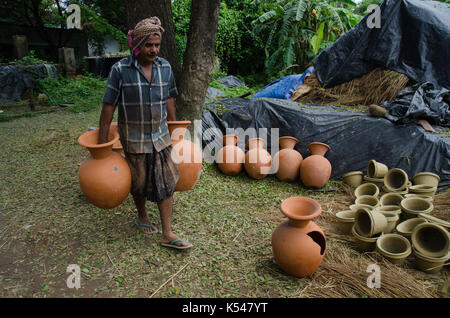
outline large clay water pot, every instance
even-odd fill
[[[260,138],[251,138],[247,143],[249,150],[245,156],[245,161],[244,166],[246,171],[249,176],[255,179],[261,179],[265,178],[270,170],[272,159],[270,153],[263,148],[265,143],[264,139]]]
[[[113,146],[119,139],[119,134],[115,131],[109,131],[108,142],[103,144],[98,144],[98,129],[84,133],[78,139],[78,143],[89,150],[90,155],[81,163],[78,174],[80,187],[89,202],[100,208],[109,209],[116,207],[122,203],[127,197],[131,188],[131,173],[128,164],[120,154],[112,151]]]
[[[325,153],[331,148],[326,144],[318,142],[313,142],[308,145],[312,155],[303,160],[300,169],[300,176],[303,184],[307,187],[316,188],[320,188],[324,186],[329,179],[331,174],[332,168],[331,163],[324,157]]]
[[[286,199],[282,202],[280,207],[281,211],[289,220],[280,224],[275,230],[272,235],[272,245],[273,255],[276,262],[287,274],[297,277],[304,277],[313,274],[321,263],[325,253],[326,247],[326,239],[322,230],[311,220],[321,214],[321,207],[318,202],[310,198],[298,196]]]
[[[234,176],[238,175],[243,169],[244,165],[245,158],[245,154],[243,150],[236,146],[239,138],[235,135],[225,135],[223,138],[224,147],[219,150],[216,156],[216,160],[218,167],[225,175]]]
[[[202,152],[199,146],[192,142],[183,138],[191,121],[168,121],[168,126],[173,148],[171,156],[173,161],[178,165],[179,179],[176,186],[175,191],[185,191],[193,189],[200,175],[202,167]]]
[[[273,162],[275,167],[279,166],[276,175],[277,178],[282,181],[291,182],[295,181],[299,176],[300,168],[303,158],[301,154],[298,151],[294,150],[295,145],[299,142],[295,137],[286,136],[279,138],[279,142],[281,150],[275,154]]]

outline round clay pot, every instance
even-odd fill
[[[175,191],[185,191],[193,189],[200,175],[202,168],[202,152],[199,146],[192,142],[183,138],[190,123],[190,121],[168,121],[168,126],[173,148],[171,155],[173,161],[178,165],[179,179],[176,185]]]
[[[385,165],[374,160],[370,160],[367,166],[367,176],[371,178],[382,178],[385,176],[388,171],[388,167]]]
[[[417,217],[418,215],[422,213],[429,214],[433,209],[433,204],[425,199],[417,197],[412,197],[414,198],[406,198],[401,201],[401,207],[405,218],[410,218]]]
[[[389,192],[395,192],[402,191],[406,189],[409,181],[407,173],[403,170],[398,168],[394,168],[389,170],[384,177],[384,184],[386,188]]]
[[[324,186],[329,179],[331,175],[332,167],[330,163],[323,155],[331,148],[327,145],[322,143],[317,142],[313,142],[308,145],[312,155],[306,158],[302,163],[300,169],[300,175],[302,183],[307,187],[316,188],[320,188]]]
[[[397,193],[394,193],[390,192],[392,193],[387,193],[383,194],[380,198],[380,203],[382,206],[389,205],[395,205],[399,207],[402,200],[404,199],[403,196]]]
[[[419,252],[413,247],[412,249],[413,251],[413,255],[415,256],[415,260],[417,268],[427,273],[438,273],[450,257],[450,251],[447,255],[440,257],[431,257],[424,255]]]
[[[276,153],[273,160],[273,164],[278,168],[276,176],[279,180],[287,182],[292,182],[298,179],[300,170],[300,167],[303,160],[302,155],[298,151],[294,150],[295,145],[299,142],[297,138],[286,136],[279,138],[279,144],[282,149]]]
[[[265,143],[264,139],[260,138],[251,138],[247,143],[249,150],[245,156],[245,161],[244,166],[247,174],[251,177],[255,179],[262,179],[266,177],[270,169],[271,164],[272,160],[270,153],[263,148]]]
[[[438,258],[447,255],[449,251],[450,247],[450,237],[448,232],[442,227],[436,224],[430,223],[423,223],[415,227],[411,236],[411,240],[414,247],[417,251],[423,255],[430,257],[434,257]]]
[[[398,234],[384,234],[378,238],[376,242],[376,251],[387,259],[394,264],[400,265],[404,263],[405,259],[410,255],[412,251],[410,242],[404,237]]]
[[[350,234],[352,228],[354,224],[355,216],[355,211],[351,210],[344,210],[346,211],[341,211],[337,213],[336,212],[337,225],[341,232],[345,234]]]
[[[440,178],[438,175],[430,172],[422,172],[415,174],[412,179],[414,185],[425,184],[423,185],[428,185],[432,187],[436,187],[437,188],[439,184]]]
[[[80,187],[88,201],[98,207],[105,209],[109,209],[119,206],[127,197],[131,188],[131,173],[128,164],[120,154],[112,151],[112,147],[119,139],[119,134],[115,131],[109,130],[108,142],[103,144],[98,144],[98,129],[89,131],[81,135],[78,139],[78,143],[89,150],[90,155],[81,164],[78,173]]]
[[[361,196],[365,196],[365,195],[369,196],[378,197],[379,193],[379,189],[375,184],[371,183],[366,183],[362,184],[355,189],[354,193],[357,198]]]
[[[379,201],[376,197],[368,195],[362,195],[364,196],[357,197],[355,201],[355,204],[365,204],[369,205],[373,207],[377,207],[379,205]]]
[[[343,181],[350,186],[355,188],[361,185],[363,176],[363,172],[359,171],[354,171],[347,173],[342,176]]]
[[[216,161],[219,169],[226,175],[231,176],[235,176],[239,174],[243,170],[245,158],[245,154],[243,150],[236,146],[239,138],[235,135],[225,135],[223,138],[224,147],[219,150],[216,156]]]
[[[322,230],[311,220],[321,214],[321,205],[315,200],[305,197],[291,197],[283,201],[280,207],[282,212],[289,220],[280,224],[273,233],[272,238],[272,248],[275,261],[287,274],[297,277],[304,277],[313,274],[321,263],[326,249],[326,239]]]
[[[359,234],[355,224],[352,228],[352,234],[355,239],[355,243],[358,248],[361,252],[370,252],[375,250],[376,246],[376,243],[377,239],[384,233],[380,233],[372,237],[366,237]]]
[[[384,179],[382,178],[371,178],[367,176],[364,176],[363,179],[364,179],[364,183],[372,183],[376,185],[379,189],[381,192],[381,190],[384,185]]]
[[[403,236],[409,239],[410,239],[413,232],[414,228],[420,224],[427,223],[427,220],[420,218],[412,218],[398,224],[396,227],[396,231]]]
[[[349,206],[350,210],[355,211],[360,208],[365,208],[369,210],[370,211],[374,210],[375,208],[376,207],[366,204],[354,204]]]
[[[384,231],[387,225],[387,219],[382,213],[374,211],[370,211],[364,208],[360,208],[355,211],[355,226],[358,234],[365,237],[372,237],[375,235]]]
[[[432,197],[434,197],[435,194],[437,190],[437,187],[429,186],[430,185],[418,184],[420,185],[415,185],[410,187],[409,190],[410,193],[415,194],[420,194]]]
[[[383,232],[386,233],[391,233],[396,227],[400,218],[399,214],[393,213],[394,212],[389,212],[381,211],[377,209],[374,210],[377,212],[379,212],[385,216],[387,221],[387,224]]]
[[[399,216],[400,216],[401,212],[401,207],[396,205],[386,205],[384,206],[377,206],[375,209],[379,212],[384,213],[382,212],[387,212],[395,214]]]

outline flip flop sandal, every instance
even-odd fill
[[[178,240],[174,240],[168,243],[162,243],[161,241],[161,245],[165,247],[177,249],[181,250],[188,249],[193,247],[193,245],[185,240],[181,239],[176,239]],[[177,242],[185,242],[189,244],[185,246],[176,245]]]
[[[162,232],[155,227],[153,225],[151,221],[147,224],[141,224],[137,218],[135,221],[135,224],[140,228],[148,228],[151,230],[149,231],[141,231],[145,234],[156,234],[154,233],[162,234]]]

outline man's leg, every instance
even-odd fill
[[[146,197],[139,197],[133,196],[136,208],[138,212],[138,220],[140,224],[149,224],[150,220],[147,214],[145,206],[146,202]],[[139,226],[139,228],[143,233],[153,232],[158,229],[152,224],[152,228],[148,227]]]
[[[168,243],[179,238],[172,232],[172,228],[171,224],[173,212],[173,195],[166,198],[160,202],[157,203],[160,213],[161,220],[162,226],[162,234],[161,243]],[[173,244],[180,246],[187,246],[190,244],[184,241],[179,241]]]

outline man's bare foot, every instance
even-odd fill
[[[151,234],[158,233],[159,231],[152,223],[149,219],[148,217],[143,218],[139,217],[135,222],[137,226],[140,231],[146,234]]]
[[[162,238],[161,239],[161,245],[165,247],[168,247],[178,249],[187,249],[192,247],[193,245],[190,243],[184,240],[179,238],[175,235],[172,233],[168,234],[163,234]]]

